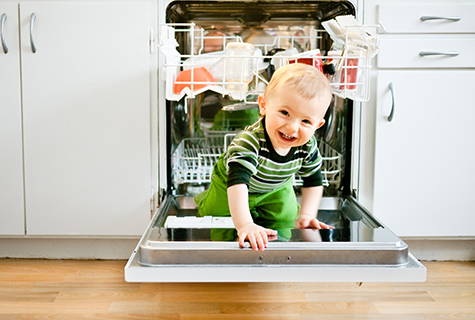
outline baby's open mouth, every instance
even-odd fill
[[[285,140],[288,141],[292,141],[296,139],[295,137],[287,135],[281,132],[279,132],[281,137]]]

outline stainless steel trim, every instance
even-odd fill
[[[441,16],[422,16],[421,15],[420,20],[424,21],[433,20],[444,20],[455,21],[459,21],[462,19],[459,17],[455,17],[457,16],[452,17],[448,16],[447,17]]]
[[[379,228],[383,227],[382,223],[379,221],[365,208],[352,196],[347,196],[345,201],[340,200],[342,204],[341,207],[342,212],[344,212],[347,217],[354,221],[360,221],[364,223],[367,227],[372,228]]]
[[[407,245],[402,242],[392,247],[381,244],[368,245],[364,247],[352,246],[345,244],[345,248],[335,243],[326,243],[319,245],[288,243],[283,243],[278,247],[271,243],[264,252],[256,252],[250,249],[240,248],[237,244],[232,247],[228,244],[201,242],[181,244],[179,249],[174,243],[167,244],[163,243],[158,247],[142,247],[140,251],[140,264],[151,267],[155,266],[204,265],[219,265],[223,266],[232,265],[278,266],[293,265],[376,265],[404,266],[408,263],[407,259],[408,249]],[[358,256],[365,255],[366,263],[358,263]]]
[[[460,53],[456,51],[447,51],[443,52],[431,51],[422,51],[418,54],[423,57],[426,56],[438,55],[449,56],[458,56]]]
[[[36,19],[36,14],[34,13],[32,13],[30,17],[30,42],[32,53],[36,53],[37,49],[34,40],[33,35],[33,31],[34,23]]]
[[[7,15],[4,13],[3,12],[1,19],[1,28],[0,26],[1,34],[1,40],[3,48],[4,53],[6,54],[8,53],[8,49],[4,36],[4,28],[5,22],[7,18]]]

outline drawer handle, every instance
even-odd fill
[[[434,16],[422,16],[421,15],[420,20],[424,21],[433,20],[444,20],[455,21],[459,21],[462,19],[459,17],[454,16],[452,17]]]
[[[423,57],[424,56],[438,55],[451,56],[458,56],[460,53],[456,51],[447,51],[443,52],[431,51],[422,51],[418,54]]]
[[[394,89],[392,81],[389,85],[389,87],[391,94],[392,100],[392,104],[391,111],[388,117],[388,122],[390,122],[392,121],[394,116],[395,106]]]
[[[7,15],[4,13],[3,12],[1,19],[1,40],[3,48],[4,53],[7,54],[8,52],[8,48],[5,41],[4,34],[4,28],[5,22],[7,18]]]
[[[34,13],[32,13],[30,19],[30,41],[31,49],[33,53],[36,53],[37,49],[35,44],[34,42],[33,35],[33,31],[34,23],[36,19],[36,14]]]

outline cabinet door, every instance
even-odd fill
[[[475,218],[472,201],[474,189],[475,171],[474,161],[475,153],[474,145],[475,129],[473,122],[475,111],[469,93],[473,91],[474,70],[450,70],[378,71],[376,126],[374,214],[380,219],[393,231],[400,236],[475,236]],[[388,122],[392,101],[388,85],[392,82],[394,88],[395,104],[393,121]]]
[[[20,6],[23,100],[26,214],[27,220],[27,233],[31,235],[140,235],[150,218],[150,16],[149,2],[22,2]]]
[[[22,145],[21,105],[20,86],[20,64],[18,18],[18,3],[0,2],[0,21],[4,20],[1,27],[2,38],[0,42],[0,163],[0,235],[23,235],[25,230],[24,221],[23,178]]]

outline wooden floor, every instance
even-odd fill
[[[124,261],[76,261],[0,259],[0,319],[179,319],[324,319],[328,320],[363,319],[400,319],[404,320],[439,319],[475,319],[475,262],[424,262],[428,270],[428,280],[423,283],[364,283],[360,286],[356,283],[289,283],[187,284],[125,283],[123,273]]]

